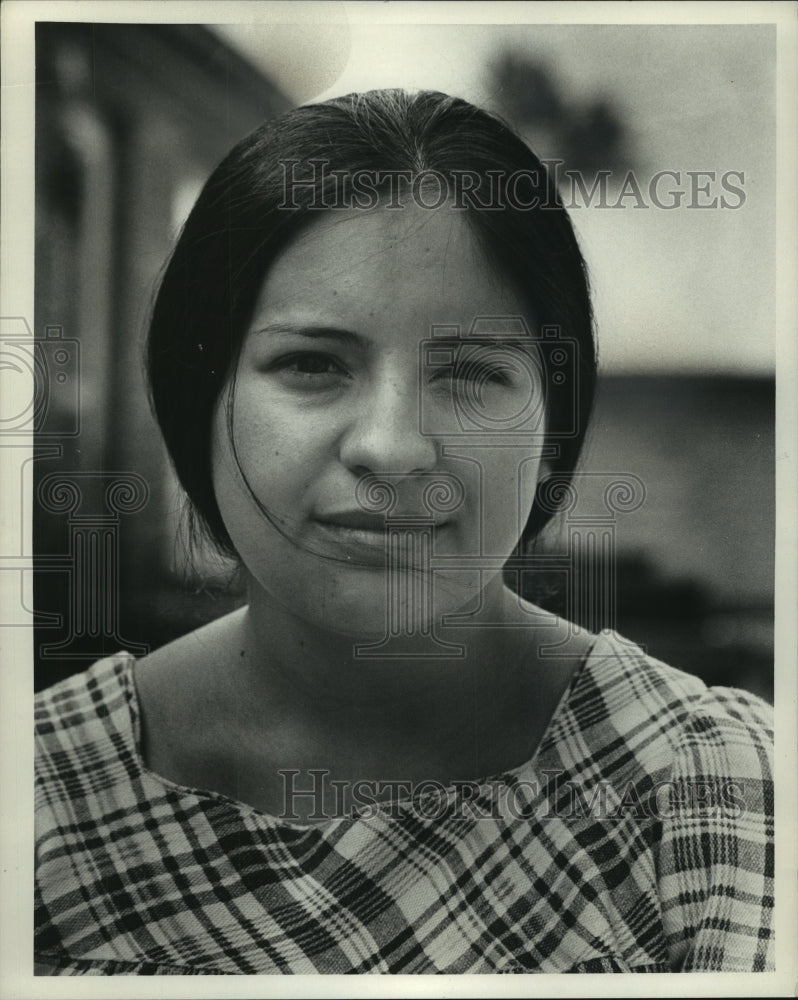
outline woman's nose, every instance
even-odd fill
[[[341,440],[340,451],[341,462],[359,475],[366,473],[410,473],[433,470],[437,461],[437,446],[434,438],[421,432],[421,417],[418,375],[414,379],[384,378],[375,383],[354,401],[349,423]]]

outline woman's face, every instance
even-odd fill
[[[491,270],[462,214],[446,206],[434,212],[420,208],[325,214],[304,230],[273,264],[262,287],[234,375],[222,393],[214,415],[212,455],[216,496],[229,535],[256,585],[291,613],[317,626],[352,636],[384,635],[389,601],[395,615],[414,613],[414,628],[475,603],[492,579],[495,589],[504,559],[512,552],[529,514],[539,473],[544,426],[543,389],[534,342],[523,334],[522,318],[535,330],[520,298]],[[386,527],[404,539],[388,561]],[[378,501],[391,495],[390,510]]]

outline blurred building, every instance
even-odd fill
[[[40,624],[36,637],[38,683],[48,683],[115,648],[115,637],[155,645],[194,623],[194,604],[182,595],[173,557],[177,511],[173,480],[148,403],[143,374],[143,338],[156,280],[190,206],[211,169],[240,137],[287,106],[287,100],[271,82],[209,30],[200,26],[38,23],[36,38],[36,205],[35,336],[79,341],[78,393],[58,399],[59,412],[49,413],[48,440],[55,440],[60,426],[65,432],[57,453],[40,445],[34,473],[39,497],[34,504],[35,602]],[[107,508],[113,473],[132,474],[140,479],[121,478],[117,490],[144,482],[147,502],[126,513]],[[44,491],[57,491],[61,475],[80,491],[79,507],[62,511]],[[83,552],[82,581],[59,564],[58,558]],[[117,523],[118,557],[92,549],[113,542],[107,531]],[[99,602],[117,601],[121,620],[113,630],[107,627],[109,607]],[[76,613],[75,591],[88,588]],[[79,421],[80,434],[67,434]],[[76,535],[76,521],[87,529]]]

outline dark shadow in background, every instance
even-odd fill
[[[237,139],[289,105],[279,90],[208,30],[197,26],[88,25],[59,23],[37,25],[35,337],[78,341],[80,393],[61,392],[49,407],[47,445],[40,436],[34,468],[34,568],[36,687],[44,687],[123,647],[156,647],[239,605],[236,588],[188,588],[174,568],[175,484],[148,406],[141,362],[142,340],[155,281],[199,185]],[[773,473],[774,384],[772,379],[638,376],[603,379],[586,468],[636,474],[646,483],[647,503],[618,524],[617,621],[603,622],[645,645],[651,654],[713,682],[741,686],[772,699],[774,502]],[[509,119],[537,128],[569,169],[618,169],[631,163],[623,121],[608,98],[582,105],[563,93],[547,70],[513,54],[497,65]],[[570,613],[560,580],[536,580],[533,597],[561,613]],[[561,541],[555,528],[542,541],[540,550],[556,552]],[[74,489],[58,508],[58,481],[70,481]],[[78,421],[80,434],[67,436]]]
[[[619,173],[633,167],[628,133],[623,123],[622,114],[608,94],[585,101],[569,94],[562,85],[551,67],[518,51],[507,51],[498,56],[491,65],[492,91],[503,106],[503,113],[518,130],[530,137],[533,148],[539,156],[556,158],[563,161],[563,170],[579,171],[587,180],[599,170]]]

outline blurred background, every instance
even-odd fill
[[[34,466],[34,520],[37,687],[46,686],[109,652],[160,645],[241,602],[227,569],[208,557],[193,576],[186,570],[180,537],[180,497],[149,410],[141,361],[147,316],[159,271],[205,177],[235,141],[263,120],[297,103],[379,86],[425,87],[453,92],[504,116],[540,154],[591,180],[607,170],[607,202],[616,209],[578,204],[572,213],[593,281],[602,369],[597,410],[583,465],[586,471],[631,474],[645,484],[645,503],[614,523],[616,603],[605,620],[658,657],[715,682],[740,686],[772,699],[774,564],[774,460],[775,26],[440,25],[354,23],[333,9],[293,4],[291,17],[264,3],[254,25],[150,25],[39,23],[36,38],[36,330],[52,380],[59,341],[68,347],[72,391],[53,391]],[[659,191],[684,190],[681,206],[672,211],[650,204],[648,182],[660,171],[675,171]],[[715,172],[707,194],[694,195],[688,171]],[[542,552],[562,552],[562,524],[541,540]],[[568,611],[564,589],[554,586],[546,599],[553,609]],[[720,176],[731,170],[742,197],[720,189]],[[724,194],[735,208],[694,208]],[[623,183],[630,169],[639,183],[644,204]],[[80,483],[80,496],[64,496],[61,479]]]

